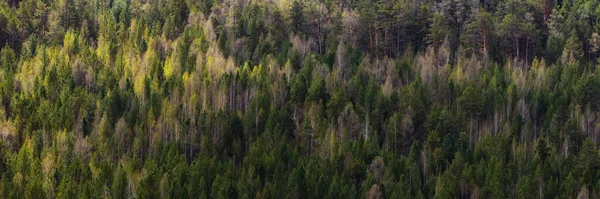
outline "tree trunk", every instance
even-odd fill
[[[373,49],[373,39],[372,32],[369,32],[369,49],[372,53]],[[372,26],[369,26],[369,28],[372,28]]]
[[[368,139],[368,135],[369,131],[368,133],[369,129],[368,131],[369,125],[369,115],[367,112],[365,116],[366,119],[365,122],[366,120],[365,124],[365,128],[364,132],[365,131],[364,135],[365,141]]]
[[[518,61],[519,59],[519,38],[517,37],[515,37],[515,39],[516,47],[515,45],[516,51],[516,57]]]
[[[487,54],[487,43],[488,29],[484,29],[483,34],[482,40],[483,42],[483,52],[484,58]]]
[[[530,37],[527,37],[526,40],[526,53],[525,51],[526,55],[525,59],[528,63],[529,59],[528,54],[529,50],[528,50],[530,39]]]

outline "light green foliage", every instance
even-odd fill
[[[600,193],[600,155],[597,148],[599,135],[600,79],[597,74],[600,11],[598,2],[590,0],[572,1],[543,0],[522,2],[511,0],[475,1],[442,0],[436,1],[381,0],[301,1],[212,1],[173,0],[155,1],[125,0],[106,1],[94,0],[8,0],[0,3],[0,198],[423,198],[550,198],[597,197]]]

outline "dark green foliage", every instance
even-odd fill
[[[0,184],[0,198],[553,198],[598,197],[600,193],[600,155],[598,150],[600,97],[600,78],[597,73],[600,44],[600,5],[595,1],[525,1],[501,0],[485,1],[431,0],[284,1],[274,4],[261,1],[124,0],[104,1],[66,0],[0,1]]]
[[[455,154],[458,150],[458,138],[456,134],[457,133],[450,133],[445,136],[443,140],[442,148],[444,156],[444,157],[448,162],[452,162],[455,156]]]
[[[304,33],[306,27],[305,23],[304,8],[303,1],[297,0],[293,0],[292,3],[290,10],[290,22],[291,30],[295,32],[300,34]]]

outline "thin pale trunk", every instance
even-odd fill
[[[390,49],[389,44],[392,42],[389,42],[389,37],[390,39],[389,33],[390,35],[389,30],[386,30],[385,37],[385,41],[386,45],[385,48],[385,52],[388,57],[390,57]]]
[[[541,199],[545,198],[543,196],[543,186],[544,182],[543,177],[539,182],[539,198]]]
[[[515,45],[516,51],[516,57],[518,61],[519,58],[519,39],[517,36],[515,39],[516,47]]]
[[[314,138],[314,134],[313,130],[311,130],[311,134],[310,145],[310,151],[309,149],[310,153],[311,154],[312,154],[313,144]]]
[[[364,132],[365,131],[364,135],[365,141],[368,139],[368,135],[369,131],[368,133],[369,123],[369,115],[368,112],[365,116],[366,119],[364,120],[366,121],[365,124],[365,128]]]
[[[375,35],[375,49],[376,53],[378,50],[379,44],[378,40],[379,42],[379,33],[376,29],[375,32],[376,32]]]
[[[528,51],[530,39],[531,38],[527,37],[526,42],[526,53],[525,51],[526,55],[525,60],[528,61],[529,60],[528,57],[529,59],[528,55],[529,49]]]
[[[372,53],[373,50],[373,39],[372,32],[369,32],[369,48]],[[369,27],[372,28],[372,26]]]
[[[397,31],[397,38],[396,36],[397,40],[397,56],[399,56],[401,48],[400,50],[400,33],[401,29],[400,31],[400,26],[398,26],[398,31],[397,29],[398,33]]]
[[[397,152],[397,136],[398,132],[395,132],[394,137],[394,154],[398,153]]]
[[[483,44],[483,52],[484,58],[486,54],[487,56],[487,41],[488,29],[484,29],[483,38],[482,36]]]

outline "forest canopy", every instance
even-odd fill
[[[0,198],[600,198],[600,76],[595,75],[600,62],[600,1],[592,0],[106,0],[0,0]]]

